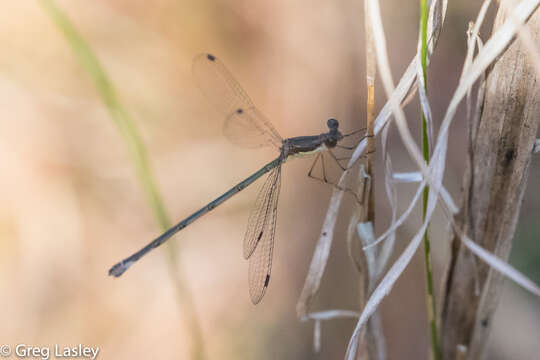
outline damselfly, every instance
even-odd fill
[[[312,136],[305,136],[283,139],[271,124],[255,106],[240,85],[222,63],[212,54],[201,54],[194,59],[193,72],[203,92],[225,118],[224,133],[234,143],[248,147],[271,146],[279,150],[279,156],[217,198],[175,225],[140,250],[113,266],[109,271],[109,275],[119,277],[134,263],[146,254],[163,243],[176,233],[224,202],[251,184],[266,173],[270,173],[263,185],[256,199],[255,206],[250,215],[243,245],[243,254],[245,259],[249,259],[249,290],[252,302],[258,304],[266,292],[270,279],[279,193],[281,182],[281,166],[289,157],[312,154],[336,147],[343,138],[352,134],[343,135],[338,129],[339,124],[336,119],[327,120],[328,132]],[[332,157],[337,161],[336,157],[331,153]]]

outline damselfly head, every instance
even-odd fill
[[[333,118],[331,118],[327,120],[327,125],[329,129],[329,131],[324,142],[327,147],[332,148],[336,146],[338,141],[340,141],[344,137],[338,129],[339,125],[339,121]]]
[[[333,118],[331,118],[327,120],[327,125],[330,130],[337,130],[339,126],[339,122],[335,119]]]

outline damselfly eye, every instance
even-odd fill
[[[327,122],[327,124],[328,128],[332,130],[333,129],[337,129],[339,125],[338,121],[336,119],[330,118]]]

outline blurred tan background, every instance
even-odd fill
[[[100,346],[100,359],[189,359],[192,330],[185,325],[186,310],[179,305],[168,268],[166,248],[154,252],[117,280],[107,276],[108,268],[161,233],[140,185],[124,141],[99,96],[93,82],[45,11],[35,1],[4,1],[0,15],[0,283],[2,288],[0,342],[8,344]],[[364,126],[365,94],[363,7],[362,1],[184,1],[160,0],[151,2],[127,0],[73,1],[57,1],[98,55],[143,136],[159,186],[171,218],[179,221],[277,156],[269,150],[248,151],[228,143],[221,133],[222,120],[205,101],[191,77],[191,61],[198,52],[210,52],[220,57],[284,137],[321,133],[329,116],[339,119],[345,132]],[[342,358],[355,321],[341,320],[323,324],[322,353],[312,353],[312,324],[297,321],[295,309],[332,189],[306,177],[311,160],[296,160],[284,166],[271,285],[261,304],[252,306],[247,287],[247,264],[242,257],[241,245],[249,213],[259,182],[173,238],[202,329],[205,357],[212,359],[285,359]],[[427,359],[423,258],[418,255],[383,304],[382,312],[390,359]],[[490,341],[490,359],[532,359],[540,350],[540,302],[507,282]],[[479,5],[472,1],[450,1],[446,23],[428,74],[436,125],[456,85],[464,58],[466,25],[475,18]],[[539,159],[534,161],[512,259],[512,264],[540,283],[540,224]],[[317,308],[358,309],[355,275],[345,250],[346,206],[342,215]],[[416,51],[418,10],[416,2],[407,7],[401,1],[385,1],[382,9],[395,80],[399,77]],[[458,201],[466,140],[465,123],[461,112],[452,131],[445,184]],[[446,253],[443,219],[440,213],[432,226],[436,272],[439,276]],[[390,217],[382,183],[377,186],[377,231],[383,231]],[[395,167],[403,172],[414,168],[405,156],[397,133],[391,135]],[[402,249],[421,220],[419,211],[399,232],[396,251]],[[406,110],[412,127],[418,134],[418,106],[413,102]],[[413,186],[401,186],[400,210],[412,196]],[[385,99],[379,88],[376,102],[379,110]]]

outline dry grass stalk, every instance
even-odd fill
[[[540,121],[540,83],[527,50],[521,41],[515,41],[489,71],[486,84],[486,93],[481,114],[473,120],[470,136],[471,140],[468,169],[463,182],[464,196],[462,210],[458,218],[461,229],[482,247],[503,259],[508,259],[525,189],[530,161]],[[455,236],[452,248],[453,250],[442,317],[442,346],[444,359],[454,359],[458,356],[457,349],[464,346],[467,350],[466,359],[480,359],[484,356],[486,342],[503,283],[503,277],[483,262],[477,261]],[[527,25],[536,42],[540,41],[540,12],[536,10]],[[506,20],[508,11],[500,7],[494,26],[494,31]]]

